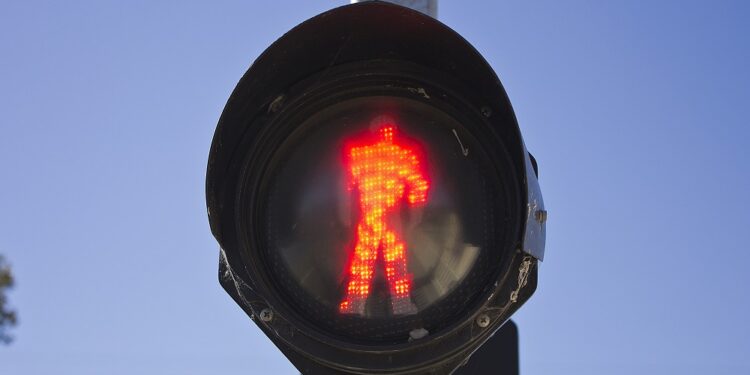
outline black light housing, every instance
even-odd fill
[[[466,361],[531,295],[536,288],[537,262],[543,258],[545,213],[537,180],[535,163],[525,148],[511,105],[495,73],[478,52],[455,32],[432,18],[400,6],[374,1],[341,7],[312,18],[285,34],[258,58],[235,88],[221,116],[211,148],[207,174],[207,201],[211,230],[221,246],[220,281],[223,287],[302,373],[398,374],[449,373]],[[338,304],[347,294],[347,254],[357,241],[352,218],[363,217],[362,209],[350,208],[353,195],[344,186],[347,173],[340,162],[347,139],[376,130],[385,123],[398,127],[399,139],[417,144],[426,175],[430,175],[430,198],[418,208],[410,207],[404,192],[387,220],[406,247],[411,309],[398,312],[384,270],[386,245],[379,244],[366,301],[357,314],[343,314]]]

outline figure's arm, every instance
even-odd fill
[[[343,188],[343,192],[340,196],[338,207],[338,212],[341,222],[347,227],[351,227],[353,222],[354,212],[354,206],[352,202],[355,198],[354,190],[356,187],[356,178],[353,170],[352,149],[346,151],[346,152],[342,166],[344,170],[343,177],[344,181],[340,184]]]
[[[359,166],[361,158],[362,157],[358,156],[361,151],[359,147],[352,147],[347,150],[345,156],[344,163],[344,167],[346,170],[346,185],[347,191],[351,192],[356,188],[357,182],[360,177],[361,173],[359,169]]]
[[[411,233],[421,224],[424,208],[424,203],[426,203],[429,186],[429,182],[417,156],[410,152],[405,154],[405,165],[408,172],[405,177],[407,188],[407,199],[410,206],[409,211],[409,219],[406,227],[407,233]]]
[[[415,154],[409,153],[407,156],[407,164],[409,167],[409,172],[406,177],[406,180],[408,188],[408,200],[411,206],[422,204],[426,202],[429,188],[429,181],[425,175],[419,160]]]

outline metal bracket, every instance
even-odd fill
[[[531,160],[530,154],[526,151],[525,159],[527,186],[527,196],[528,198],[526,210],[525,231],[522,250],[526,253],[536,258],[541,261],[543,261],[546,238],[546,228],[547,212],[545,208],[537,176]]]
[[[418,11],[431,17],[437,19],[437,13],[438,7],[437,0],[384,0],[384,1],[395,4],[403,6]],[[351,4],[363,2],[373,0],[351,0],[350,2]]]

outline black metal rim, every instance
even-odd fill
[[[470,118],[475,127],[485,129],[485,134],[473,134],[493,146],[489,149],[495,159],[505,159],[505,167],[513,171],[517,183],[508,189],[514,196],[516,219],[512,225],[510,238],[520,239],[520,209],[522,180],[519,172],[513,170],[513,164],[501,140],[492,130],[494,126],[509,126],[496,123],[482,114],[483,103],[477,99],[472,103],[458,98],[472,97],[463,90],[460,84],[438,73],[428,74],[422,69],[405,64],[379,61],[340,66],[300,83],[278,99],[286,102],[278,113],[270,113],[255,119],[249,128],[261,129],[253,135],[247,133],[239,150],[244,150],[246,155],[236,155],[234,159],[241,158],[240,181],[232,198],[234,219],[238,226],[234,229],[236,236],[226,236],[224,245],[226,249],[237,248],[254,289],[276,313],[294,327],[304,327],[297,333],[303,333],[307,338],[292,339],[289,344],[306,353],[315,352],[325,348],[332,354],[339,352],[367,354],[376,354],[401,352],[429,351],[431,356],[405,361],[401,366],[410,367],[416,363],[435,360],[436,351],[444,354],[438,358],[445,358],[476,341],[476,336],[460,334],[473,324],[473,319],[456,323],[424,340],[402,344],[379,346],[358,345],[339,340],[315,329],[297,316],[284,301],[276,296],[272,285],[263,268],[263,264],[254,254],[253,250],[259,244],[243,227],[258,220],[242,208],[259,198],[258,191],[247,190],[264,175],[267,164],[274,150],[293,129],[294,121],[290,121],[292,128],[277,126],[296,114],[294,109],[306,106],[311,107],[315,100],[339,100],[344,96],[353,97],[370,95],[374,92],[408,96],[420,100],[420,96],[406,89],[418,84],[438,94],[439,100],[430,100],[429,105],[444,106],[447,113]],[[498,283],[489,283],[469,315],[473,316],[482,309],[486,302],[501,286],[499,281],[506,279],[516,243],[506,245],[505,251],[509,252],[495,276]],[[327,357],[333,362],[348,362],[339,354]],[[323,344],[323,348],[309,348],[309,342]],[[460,90],[462,95],[453,94],[455,90]],[[403,359],[410,355],[398,356]],[[229,240],[236,237],[237,242]],[[348,86],[349,90],[341,90]]]

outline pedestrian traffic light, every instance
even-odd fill
[[[378,1],[342,6],[301,23],[274,43],[256,60],[234,90],[217,126],[210,152],[207,175],[207,202],[211,229],[221,247],[220,284],[303,374],[449,374],[462,364],[527,300],[536,288],[537,264],[543,257],[546,214],[537,182],[535,161],[526,150],[511,105],[493,70],[473,47],[447,26],[414,10]]]

